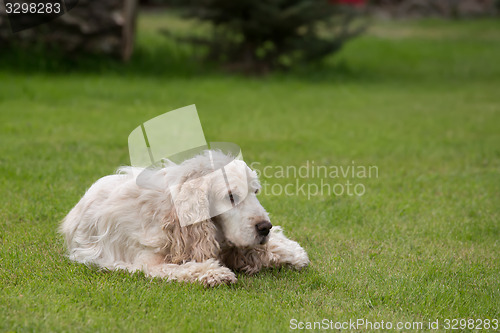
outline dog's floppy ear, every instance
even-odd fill
[[[166,218],[168,222],[164,226],[168,240],[166,243],[167,252],[166,261],[178,264],[188,261],[202,262],[210,258],[215,258],[219,250],[219,246],[216,240],[216,227],[210,219],[208,193],[209,180],[205,177],[202,177],[183,182],[170,188],[172,202],[173,206]]]
[[[210,218],[209,200],[208,199],[209,181],[208,177],[201,177],[182,182],[176,186],[171,187],[171,191],[173,206],[171,213],[172,220],[177,220],[180,222],[171,224],[166,228],[170,231],[166,234],[172,239],[167,243],[168,251],[167,260],[173,263],[180,263],[193,260],[199,262],[216,257],[219,247],[215,237],[216,233],[216,228]]]
[[[208,196],[208,177],[199,177],[182,182],[176,186],[172,186],[170,190],[175,211],[181,227],[191,225],[200,222],[210,220],[210,210]]]

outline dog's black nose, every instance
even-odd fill
[[[257,233],[262,236],[266,236],[269,234],[271,227],[272,229],[272,224],[268,221],[262,221],[258,223],[257,223],[255,227],[256,227]]]

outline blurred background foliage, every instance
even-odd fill
[[[313,62],[339,50],[345,42],[361,33],[365,29],[363,24],[356,24],[356,19],[362,12],[348,6],[322,0],[275,0],[265,1],[243,0],[239,1],[225,0],[210,0],[196,1],[173,0],[168,2],[174,7],[183,10],[184,16],[211,24],[211,33],[205,37],[195,36],[180,38],[182,40],[206,47],[208,51],[206,58],[224,64],[230,69],[248,72],[266,72],[275,68],[286,68],[301,62]]]
[[[261,1],[243,0],[239,1],[225,0],[141,0],[112,0],[100,1],[80,0],[76,8],[47,24],[15,33],[9,31],[9,21],[5,14],[0,15],[0,45],[5,57],[20,58],[28,50],[26,57],[37,53],[41,58],[36,61],[42,66],[46,66],[55,59],[68,63],[69,68],[75,66],[75,62],[95,62],[97,58],[108,57],[127,61],[133,56],[136,32],[137,12],[169,12],[168,19],[178,23],[166,22],[158,27],[165,39],[175,43],[180,50],[189,44],[192,55],[207,66],[214,64],[225,70],[247,73],[260,74],[277,69],[287,69],[301,65],[318,63],[327,56],[338,52],[346,42],[363,33],[372,19],[412,19],[426,17],[436,17],[447,20],[497,16],[499,11],[500,0],[277,0]],[[188,25],[189,29],[178,29],[180,19]],[[173,56],[165,53],[164,57]]]

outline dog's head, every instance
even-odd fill
[[[211,208],[215,209],[213,220],[221,229],[226,240],[231,244],[238,247],[252,247],[257,245],[266,243],[272,226],[270,222],[268,214],[261,204],[256,196],[261,187],[256,173],[249,168],[244,162],[235,160],[229,164],[224,169],[227,180],[226,184],[221,184],[217,180],[212,184],[213,190],[209,199],[211,203]]]
[[[219,152],[210,151],[185,162],[179,167],[184,168],[184,178],[173,192],[174,205],[181,224],[187,225],[210,221],[216,226],[217,230],[216,238],[219,243],[242,248],[255,247],[267,242],[272,225],[267,212],[262,206],[256,196],[261,187],[256,173],[249,168],[244,161],[236,160]]]

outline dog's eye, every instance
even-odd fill
[[[256,189],[255,192],[255,194],[258,194],[259,193],[259,189]]]
[[[228,196],[232,204],[233,204],[237,203],[239,198],[236,194],[232,194],[230,191]]]

